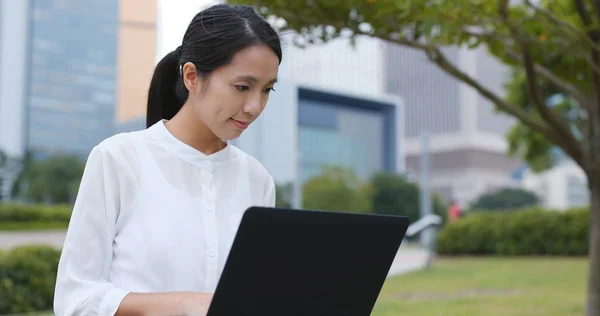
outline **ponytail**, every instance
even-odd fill
[[[179,72],[180,58],[180,47],[174,51],[166,55],[157,65],[152,77],[148,93],[146,123],[147,128],[164,119],[168,120],[174,117],[181,108],[187,98],[188,90],[183,86],[183,82]]]

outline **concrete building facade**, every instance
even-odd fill
[[[155,62],[156,46],[156,2],[141,0],[108,0],[104,1],[84,0],[0,0],[0,150],[8,156],[11,165],[0,169],[0,197],[6,196],[20,160],[27,150],[42,158],[56,154],[70,154],[85,158],[93,146],[115,133],[115,120],[120,120],[143,113],[145,106],[145,96]]]
[[[391,96],[368,96],[298,84],[286,81],[282,81],[277,84],[277,91],[272,94],[266,109],[259,118],[234,144],[259,159],[272,174],[276,182],[282,183],[291,182],[302,183],[321,172],[323,166],[341,166],[352,170],[365,181],[378,171],[403,172],[404,168],[403,121],[403,101],[399,98]]]
[[[396,46],[386,45],[386,91],[393,94],[402,95],[406,102],[406,151],[407,169],[418,175],[423,134],[428,138],[431,166],[431,187],[446,200],[456,200],[463,208],[482,194],[506,187],[518,186],[518,182],[511,178],[511,172],[521,165],[519,159],[507,157],[508,146],[505,135],[514,122],[512,118],[495,112],[494,106],[476,91],[465,84],[459,82],[430,62],[422,52]],[[450,61],[495,93],[503,95],[503,83],[508,77],[507,69],[483,49],[472,50],[453,48],[447,48],[445,52]]]
[[[535,173],[530,170],[523,172],[522,184],[523,188],[535,193],[541,201],[540,206],[548,209],[557,210],[565,210],[570,208],[586,206],[589,205],[589,191],[587,185],[587,179],[582,169],[570,160],[566,160],[550,169],[540,173]]]
[[[307,84],[355,93],[390,94],[402,97],[405,105],[405,141],[406,169],[419,179],[422,134],[427,134],[431,171],[431,187],[446,201],[455,200],[463,207],[482,194],[503,187],[519,186],[519,182],[511,178],[511,173],[522,164],[519,159],[508,157],[506,153],[508,148],[504,135],[515,121],[509,117],[496,113],[492,104],[481,96],[473,89],[459,82],[439,69],[427,59],[424,53],[371,38],[359,38],[354,49],[347,40],[341,39],[325,44],[302,49],[295,47],[287,41],[282,76],[301,84]],[[503,83],[508,77],[507,69],[482,49],[471,50],[454,48],[444,50],[450,60],[471,76],[477,79],[496,93],[503,94]]]
[[[133,119],[145,114],[146,108],[147,93],[156,62],[156,56],[158,48],[158,14],[157,1],[139,0],[119,0],[119,21],[117,55],[117,94],[116,119],[117,123]]]

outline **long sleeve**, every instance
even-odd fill
[[[118,171],[115,166],[114,160],[99,147],[95,147],[91,152],[88,158],[71,218],[59,264],[55,291],[54,310],[57,315],[66,316],[84,315],[89,316],[105,316],[114,315],[121,302],[128,292],[115,286],[109,282],[109,277],[112,258],[112,245],[115,232],[115,226],[120,204]]]
[[[276,186],[273,179],[270,176],[267,185],[265,199],[265,205],[269,207],[275,207],[276,203]]]

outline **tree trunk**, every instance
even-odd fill
[[[589,272],[587,288],[587,293],[586,316],[600,316],[600,181],[595,177],[588,177],[591,196],[590,211],[590,219],[591,219],[589,235]]]

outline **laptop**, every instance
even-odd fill
[[[407,217],[259,207],[251,207],[244,214],[208,311],[207,316],[256,315],[290,315],[365,316],[371,313],[390,268],[410,223]]]

